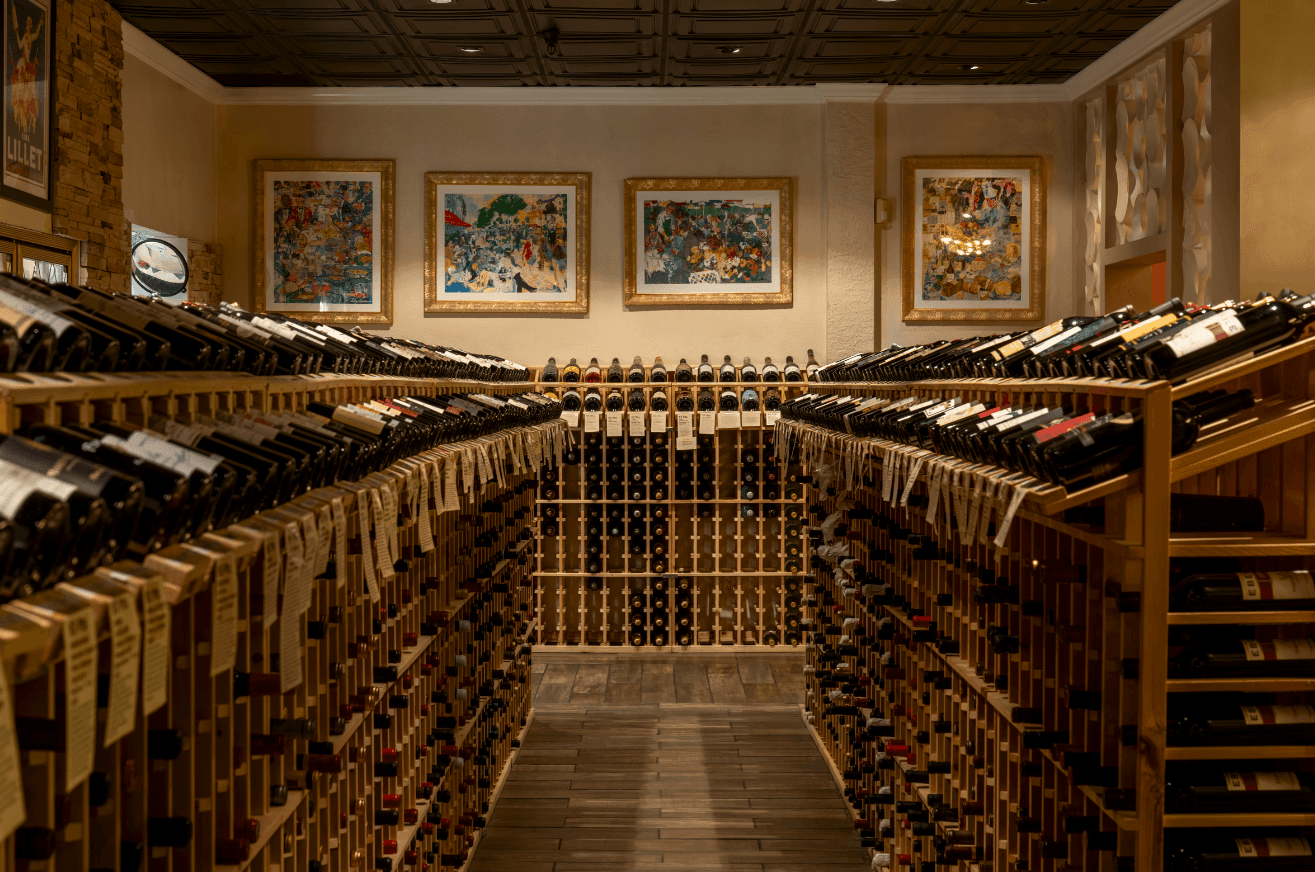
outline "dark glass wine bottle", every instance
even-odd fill
[[[540,381],[554,383],[558,381],[558,369],[554,357],[550,357],[546,366],[544,367],[540,376]]]
[[[651,382],[658,383],[666,383],[668,380],[667,375],[667,371],[662,361],[661,357],[656,357],[653,367],[651,369],[649,378]]]
[[[562,382],[569,383],[578,383],[581,379],[581,370],[576,360],[573,356],[567,365],[561,369],[560,376]]]
[[[629,369],[627,378],[630,383],[643,383],[645,379],[644,367],[640,356],[636,355]]]
[[[606,378],[607,383],[621,383],[625,381],[625,373],[617,357],[615,357],[607,369]]]

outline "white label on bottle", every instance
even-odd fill
[[[386,426],[385,422],[377,416],[373,416],[363,409],[337,406],[332,413],[332,420],[345,426],[377,435],[381,434]]]
[[[766,426],[774,426],[780,421],[780,410],[771,410],[764,413],[764,417]]]
[[[1241,640],[1247,661],[1274,661],[1315,659],[1315,639],[1277,639],[1266,642],[1251,640]]]
[[[762,413],[759,411],[744,411],[740,413],[741,419],[741,426],[745,428],[756,428],[761,426],[762,420]]]
[[[606,413],[606,435],[609,437],[621,437],[624,435],[623,428],[623,418],[625,413],[621,412],[609,412]]]
[[[1272,837],[1268,838],[1238,838],[1234,840],[1240,857],[1248,858],[1294,856],[1312,856],[1312,848],[1308,839],[1300,837]]]
[[[632,436],[644,435],[646,431],[645,416],[645,412],[628,412],[629,424],[629,431]]]
[[[0,839],[7,839],[25,820],[26,816],[20,759],[15,726],[15,716],[4,668],[0,668],[0,783],[10,788],[0,792]]]
[[[165,435],[175,442],[183,443],[189,447],[195,447],[201,439],[213,432],[213,428],[197,425],[189,425],[170,420],[163,423]]]
[[[163,592],[161,577],[155,576],[146,580],[141,591],[142,607],[142,622],[144,626],[142,654],[142,678],[141,691],[143,716],[148,716],[167,703],[170,652],[171,612]]]
[[[1257,706],[1240,706],[1244,721],[1248,725],[1276,725],[1315,724],[1315,705],[1261,705]]]
[[[720,429],[739,429],[741,425],[741,414],[737,411],[722,411],[717,413],[717,427]]]
[[[188,472],[198,470],[211,475],[221,462],[221,458],[208,456],[149,434],[144,431],[137,431],[132,433],[124,443],[130,452],[175,469],[186,468]],[[113,436],[105,436],[102,441],[112,445]]]
[[[1291,772],[1223,772],[1228,791],[1272,791],[1295,790],[1300,789],[1300,783],[1296,774]]]
[[[1227,310],[1205,318],[1184,328],[1171,338],[1165,340],[1164,344],[1179,358],[1232,336],[1242,332],[1244,328],[1237,316],[1232,310]]]
[[[108,605],[108,617],[110,625],[112,662],[108,705],[105,726],[104,746],[108,748],[121,738],[131,732],[135,724],[141,652],[141,631],[133,595],[126,592],[113,598]]]
[[[66,726],[65,761],[66,774],[64,792],[69,794],[90,775],[94,768],[97,701],[97,646],[94,612],[90,607],[68,616],[63,623],[62,630],[64,651],[65,689],[64,697]]]
[[[716,431],[716,412],[703,411],[699,413],[699,435],[713,435]]]
[[[4,482],[4,488],[0,495],[0,516],[13,519],[25,500],[32,494],[39,492],[58,499],[63,500],[76,491],[76,487],[54,479],[50,479],[35,472],[5,461],[0,461],[0,477]]]
[[[212,589],[212,622],[210,676],[216,677],[235,666],[238,610],[238,590],[235,554],[228,552],[220,555],[214,564],[214,583]]]
[[[580,413],[577,409],[576,411],[564,411],[560,413],[560,418],[566,421],[568,426],[574,428],[579,426],[579,419]]]
[[[74,322],[49,310],[38,306],[22,298],[8,292],[0,291],[0,300],[8,307],[39,322],[46,324],[58,335],[62,335],[69,327],[74,326]]]
[[[1083,329],[1083,326],[1073,326],[1033,346],[1030,350],[1034,356],[1038,356],[1044,353],[1056,345]]]
[[[1315,599],[1315,581],[1309,571],[1295,571],[1238,573],[1238,578],[1242,588],[1243,599],[1250,601],[1308,599]]]

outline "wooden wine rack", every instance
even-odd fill
[[[640,501],[646,512],[659,503],[666,512],[667,568],[659,574],[651,570],[653,537],[642,555],[628,554],[632,500],[587,500],[586,463],[562,466],[558,500],[545,499],[541,481],[539,507],[557,506],[557,535],[539,535],[536,603],[541,622],[539,645],[631,648],[631,597],[644,598],[646,650],[679,651],[706,645],[761,646],[773,640],[783,643],[798,632],[799,610],[786,604],[796,601],[798,581],[807,569],[801,484],[790,481],[788,468],[778,470],[781,493],[778,518],[762,517],[763,499],[742,499],[741,480],[743,450],[756,450],[761,474],[764,445],[773,432],[764,411],[757,424],[724,426],[719,413],[709,449],[713,455],[712,500],[695,499],[677,499],[674,476],[678,459],[693,452],[677,450],[678,414],[674,408],[678,390],[710,389],[716,398],[727,387],[741,396],[746,388],[777,391],[783,402],[808,390],[806,382],[652,382],[646,366],[644,382],[561,383],[536,381],[537,390],[558,393],[573,387],[583,396],[588,388],[598,388],[604,401],[612,388],[643,393],[647,410],[654,390],[666,390],[669,412],[643,412],[645,472],[656,468],[655,455],[661,452],[668,477],[666,499]],[[599,414],[597,435],[585,432],[591,425],[581,411],[572,429],[575,446],[582,448],[592,434],[602,437],[604,497],[608,475],[619,468],[628,485],[632,413],[623,410],[620,445],[608,437],[607,412]],[[690,583],[691,646],[679,646],[674,628],[666,628],[666,645],[653,645],[652,615],[659,604],[671,604],[671,586],[683,579]],[[591,506],[603,510],[603,572],[586,573],[585,530]],[[607,513],[616,506],[626,511],[625,529],[621,536],[606,536]],[[660,425],[666,438],[663,446],[654,445],[651,437]],[[653,590],[654,579],[666,577],[667,592]],[[692,433],[700,433],[700,413],[693,412]],[[652,482],[645,480],[642,487],[651,495]],[[675,607],[666,612],[675,619]]]
[[[1315,337],[1176,383],[1100,379],[1011,380],[1003,379],[812,385],[813,392],[892,397],[916,395],[1015,405],[1142,411],[1144,422],[1144,468],[1073,493],[996,468],[959,462],[965,509],[954,505],[955,490],[944,491],[929,522],[930,482],[948,458],[881,440],[858,438],[782,420],[776,441],[800,444],[816,523],[838,511],[843,498],[872,511],[828,545],[848,545],[851,556],[911,605],[865,607],[841,592],[833,560],[816,564],[809,631],[826,632],[826,647],[835,652],[838,636],[896,634],[885,666],[859,653],[822,659],[810,645],[808,715],[858,818],[893,819],[896,828],[880,843],[895,865],[933,858],[935,835],[967,830],[994,870],[1161,870],[1164,866],[1165,830],[1218,828],[1238,837],[1275,827],[1315,828],[1315,814],[1165,814],[1166,761],[1233,760],[1243,769],[1310,765],[1315,747],[1166,746],[1169,704],[1179,694],[1231,692],[1276,693],[1280,702],[1311,703],[1315,679],[1168,679],[1169,627],[1215,624],[1254,626],[1257,638],[1310,635],[1315,612],[1171,612],[1168,601],[1171,558],[1239,558],[1242,571],[1315,569]],[[1169,492],[1259,497],[1266,509],[1264,533],[1170,533]],[[1253,390],[1255,407],[1207,427],[1191,450],[1171,457],[1172,401],[1213,388]],[[829,691],[862,665],[891,679],[881,700],[862,699],[829,715]],[[896,744],[907,744],[915,756],[874,765],[875,746],[857,740],[873,712],[890,715]],[[882,784],[894,785],[894,801],[935,799],[945,805],[916,836],[895,806],[873,804]],[[1021,607],[973,602],[972,591],[985,569],[1018,585]],[[1085,583],[1048,583],[1034,561],[1085,568]],[[1104,527],[1065,522],[1064,509],[1103,504]],[[899,526],[932,544],[935,557],[920,559],[885,526]],[[996,625],[1019,638],[1019,653],[994,653],[986,635]],[[999,547],[992,540],[1002,522],[1014,493],[1021,492],[1019,508]],[[927,770],[929,760],[941,765],[924,783],[905,784],[905,772]],[[1070,690],[1098,691],[1098,703],[1072,704]],[[1069,816],[1083,818],[1091,833],[1063,831]],[[980,485],[994,487],[997,501],[971,499]],[[1028,708],[1041,711],[1043,724],[1019,723]],[[871,548],[894,555],[885,567]],[[938,633],[950,646],[930,644]]]
[[[141,682],[113,680],[109,696],[132,683],[138,692],[129,734],[106,746],[107,708],[93,709],[94,771],[108,778],[108,800],[93,807],[90,780],[65,790],[66,752],[21,751],[24,826],[55,829],[58,849],[50,861],[17,860],[12,836],[0,851],[0,870],[122,870],[121,842],[145,845],[142,870],[293,870],[403,869],[423,839],[440,854],[430,868],[462,868],[472,851],[529,719],[533,486],[538,461],[555,464],[565,426],[553,422],[435,448],[357,481],[317,490],[254,519],[151,554],[140,564],[126,561],[0,608],[0,653],[12,708],[0,716],[12,736],[13,716],[67,719],[75,710],[77,673],[66,663],[63,630],[91,614],[102,681],[115,655],[109,613],[120,605],[137,617],[146,643]],[[28,421],[142,423],[150,413],[183,420],[224,410],[294,411],[315,400],[336,404],[369,398],[473,391],[510,395],[532,385],[363,376],[252,378],[229,374],[187,373],[141,375],[15,375],[0,377],[0,429],[7,434]],[[250,755],[252,733],[269,733],[271,717],[313,720],[314,738],[342,757],[341,773],[307,776],[307,741],[288,737],[285,753]],[[229,636],[214,614],[235,611],[233,668],[240,673],[279,672],[300,661],[303,680],[287,693],[236,697],[233,670],[212,674],[212,658],[225,658]],[[331,541],[317,550],[304,606],[292,628],[278,617],[294,597],[290,523],[300,523],[310,545],[308,518]],[[217,865],[215,845],[251,817],[261,824],[248,859],[234,866]],[[193,823],[190,844],[179,849],[147,845],[147,818],[186,817]],[[147,736],[150,729],[177,729],[184,737],[183,753],[171,761],[147,759]],[[386,571],[388,515],[365,507],[389,491],[397,500],[396,546],[403,563]],[[447,473],[466,450],[487,451],[491,464],[473,463],[474,475],[428,480],[419,470]],[[163,675],[168,701],[145,718],[141,700],[154,675]],[[382,794],[398,794],[393,807],[417,813],[393,825],[376,821]],[[397,750],[397,777],[378,778],[373,768],[388,747]],[[336,501],[344,512],[345,536],[324,525]],[[270,790],[286,785],[287,801],[275,805]],[[268,586],[276,570],[283,579],[283,595]],[[366,581],[377,563],[377,600]],[[342,730],[331,730],[330,718],[349,716]]]

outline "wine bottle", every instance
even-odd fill
[[[650,372],[649,381],[656,383],[666,383],[668,380],[667,375],[667,371],[662,361],[661,357],[656,357],[654,364]]]
[[[540,381],[554,383],[558,381],[558,370],[554,357],[550,357],[546,366],[544,367],[540,376]]]
[[[641,412],[645,410],[645,397],[642,389],[632,389],[629,392],[626,402],[627,409],[632,412]]]
[[[765,357],[761,377],[763,382],[776,383],[781,381],[781,374],[779,369],[772,361],[771,356]]]
[[[631,383],[643,383],[645,380],[644,367],[640,356],[636,355],[628,371],[628,381]]]
[[[698,411],[714,411],[716,407],[713,397],[712,390],[704,388],[699,391],[697,402],[697,407]]]
[[[799,382],[803,381],[803,377],[798,366],[794,361],[792,356],[787,355],[786,362],[783,372],[785,382]]]
[[[619,358],[615,357],[609,366],[606,375],[606,381],[609,383],[621,383],[625,381],[624,371],[619,362]]]
[[[1203,318],[1197,319],[1181,330],[1146,350],[1142,357],[1143,370],[1148,378],[1161,378],[1177,381],[1191,374],[1242,354],[1258,353],[1286,339],[1315,317],[1315,299],[1302,297],[1291,301],[1271,298],[1256,305],[1224,310]]]
[[[577,363],[576,358],[572,357],[567,365],[562,368],[560,376],[562,382],[571,383],[578,383],[581,379],[581,369]]]
[[[722,411],[737,411],[739,407],[739,398],[734,390],[729,388],[723,388],[720,392],[718,403],[718,408]]]
[[[781,405],[781,400],[777,391],[773,389],[769,389],[766,393],[763,399],[763,408],[767,411],[776,411],[780,409]]]
[[[1214,768],[1171,771],[1167,779],[1165,794],[1166,808],[1170,813],[1233,813],[1294,812],[1315,810],[1315,776],[1305,772],[1230,770],[1239,768],[1241,764],[1234,764],[1222,770]]]
[[[1189,646],[1169,663],[1169,676],[1177,678],[1288,676],[1315,676],[1315,639],[1275,639],[1268,641],[1249,639],[1219,639],[1198,642]]]
[[[577,412],[581,410],[582,406],[582,401],[579,392],[573,388],[564,392],[561,398],[561,402],[563,410]]]
[[[615,387],[609,390],[606,400],[606,410],[610,412],[618,412],[623,411],[625,407],[625,403],[620,390]]]
[[[706,354],[701,355],[701,362],[697,369],[696,378],[698,382],[711,382],[715,381],[714,372],[709,360],[709,356]]]
[[[1315,706],[1302,704],[1286,705],[1264,703],[1244,704],[1234,701],[1212,702],[1208,698],[1178,713],[1171,712],[1167,735],[1169,745],[1303,745],[1315,742]]]
[[[655,389],[650,399],[650,407],[652,411],[663,412],[668,411],[668,403],[666,391],[661,389]]]
[[[1170,590],[1172,611],[1245,611],[1268,610],[1304,610],[1315,609],[1315,583],[1310,572],[1304,570],[1288,571],[1218,573],[1197,574],[1186,577]]]
[[[593,357],[584,372],[583,380],[587,383],[601,383],[602,379],[602,372],[596,357]]]
[[[820,366],[818,362],[814,357],[814,353],[812,349],[807,349],[806,373],[809,381],[814,381]]]
[[[583,403],[583,409],[587,412],[601,412],[603,407],[603,402],[601,394],[598,388],[587,388]]]
[[[724,356],[724,361],[719,370],[719,380],[722,382],[736,382],[736,371],[729,354]]]
[[[758,382],[758,372],[756,368],[752,363],[749,357],[745,357],[741,368],[740,377],[741,381],[748,382]]]
[[[1242,837],[1232,837],[1208,833],[1201,835],[1194,834],[1190,840],[1166,848],[1165,868],[1170,872],[1307,872],[1315,866],[1311,842],[1307,837],[1262,835]]]
[[[759,411],[760,407],[758,395],[756,390],[752,388],[746,388],[743,393],[741,401],[741,406],[743,410],[748,412]]]
[[[70,531],[70,511],[65,502],[42,487],[44,476],[0,460],[0,476],[6,483],[0,491],[0,516],[10,524],[13,532],[12,558],[8,572],[0,586],[0,596],[7,598],[30,595],[48,583],[58,580],[64,570]],[[71,492],[73,486],[64,485]]]

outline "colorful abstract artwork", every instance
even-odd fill
[[[588,215],[588,174],[474,174],[427,173],[426,311],[587,311]]]
[[[351,323],[391,323],[392,162],[346,161],[257,161],[263,258],[258,270],[265,310],[318,316],[315,320]]]
[[[627,305],[687,305],[733,303],[789,303],[792,298],[792,227],[793,179],[629,179],[626,183],[627,256],[625,279]]]
[[[51,10],[49,0],[5,0],[4,31],[4,109],[3,132],[4,146],[3,183],[6,188],[38,200],[49,200],[49,119]]]
[[[1000,318],[1027,320],[1041,317],[1044,248],[1040,244],[1040,158],[905,158],[905,320],[988,320]]]

